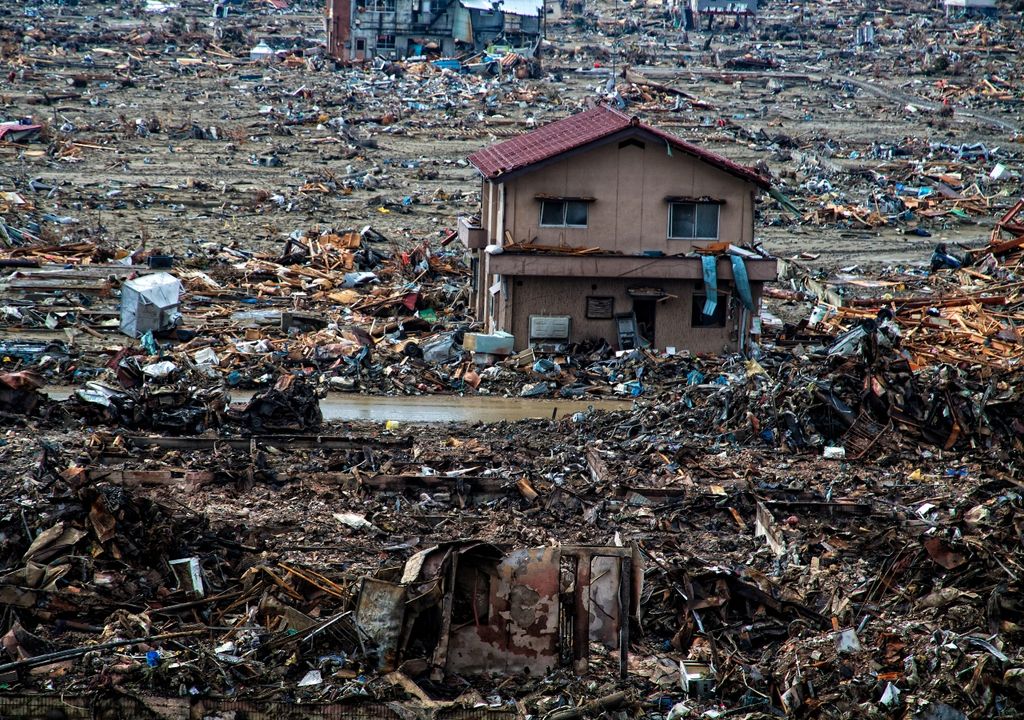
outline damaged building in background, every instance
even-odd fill
[[[392,59],[424,55],[448,57],[482,50],[494,44],[517,49],[524,54],[532,56],[543,33],[544,0],[372,0],[327,0],[326,13],[328,51],[332,57],[343,62],[367,60],[376,57]]]
[[[946,16],[952,18],[986,18],[993,19],[997,17],[999,13],[995,0],[943,0]]]
[[[687,10],[687,23],[688,29],[694,29],[702,22],[709,30],[718,18],[733,19],[737,25],[741,24],[744,29],[748,29],[748,23],[756,19],[758,12],[759,0],[689,0]]]

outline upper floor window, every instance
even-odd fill
[[[698,240],[717,240],[719,236],[719,218],[720,204],[704,202],[672,202],[669,206],[669,220],[668,235],[669,239]]]
[[[546,199],[541,201],[541,209],[540,226],[545,227],[588,227],[588,203],[580,200],[560,200]]]

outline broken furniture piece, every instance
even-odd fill
[[[122,286],[120,331],[136,339],[148,332],[161,332],[172,330],[181,320],[179,309],[181,285],[177,278],[167,273],[155,273],[141,276],[128,281]]]

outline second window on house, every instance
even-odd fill
[[[674,202],[669,204],[669,239],[687,239],[718,240],[719,214],[720,205],[716,203],[696,202]]]
[[[573,200],[542,200],[541,205],[541,212],[540,225],[551,227],[587,227],[588,221],[588,202]]]
[[[729,295],[719,292],[717,297],[717,301],[712,313],[708,315],[704,314],[707,296],[702,287],[692,295],[691,327],[698,328],[726,328],[730,299]]]

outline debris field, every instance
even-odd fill
[[[927,0],[761,1],[751,21],[727,16],[686,29],[682,3],[546,2],[544,34],[533,57],[510,51],[339,62],[327,55],[323,2],[33,1],[9,6],[0,21],[0,717],[237,720],[283,714],[313,718],[908,718],[919,720],[1020,717],[1024,711],[1024,214],[1020,3],[996,2],[997,13],[965,17]],[[695,248],[697,255],[777,258],[779,279],[764,285],[754,342],[737,354],[710,355],[601,338],[515,348],[474,313],[476,260],[461,240],[459,222],[482,217],[480,175],[466,159],[475,151],[603,103],[759,173],[771,187],[754,204],[754,243]],[[507,419],[411,420],[401,406],[430,395],[443,407],[512,407]],[[503,246],[528,258],[590,257],[601,248],[516,242]],[[381,404],[393,417],[363,420],[354,408]]]

